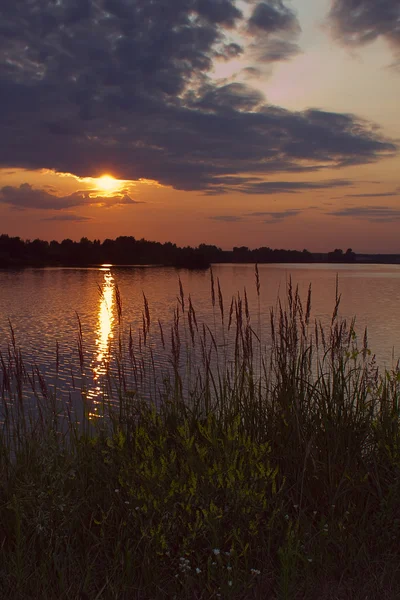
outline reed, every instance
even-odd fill
[[[9,350],[0,356],[1,415],[0,452],[0,598],[87,599],[224,598],[319,599],[399,597],[400,478],[399,369],[381,372],[368,347],[367,331],[359,345],[354,323],[340,319],[340,296],[337,292],[329,326],[311,320],[311,287],[304,301],[289,281],[286,297],[270,310],[270,337],[262,339],[260,322],[262,295],[257,267],[254,275],[259,309],[253,324],[246,291],[225,302],[219,281],[211,275],[212,323],[199,323],[192,298],[187,297],[180,281],[172,326],[168,332],[144,299],[142,327],[135,345],[132,332],[124,328],[121,294],[116,290],[119,336],[102,385],[102,419],[92,417],[86,386],[82,387],[80,410],[72,401],[60,403],[57,384],[49,384],[37,368],[27,369],[12,330]],[[85,383],[84,337],[78,319],[78,349],[82,378]],[[167,368],[159,372],[154,354],[164,353]]]

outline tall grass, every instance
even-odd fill
[[[102,388],[102,418],[93,418],[86,390],[83,385],[81,413],[71,401],[62,407],[57,396],[57,385],[49,385],[37,369],[26,369],[12,331],[8,352],[0,357],[3,425],[0,436],[0,598],[87,599],[224,598],[319,599],[400,597],[399,557],[400,487],[399,370],[380,372],[368,347],[367,332],[359,345],[354,324],[339,317],[340,297],[337,291],[329,327],[311,319],[311,288],[304,303],[289,281],[286,298],[270,311],[270,338],[262,340],[260,279],[256,268],[255,281],[259,310],[253,325],[246,291],[226,304],[219,283],[211,274],[212,323],[199,323],[191,297],[187,297],[180,281],[172,327],[168,332],[152,313],[145,296],[139,342],[135,346],[132,333],[124,334],[122,300],[117,288],[116,301],[120,335],[114,348],[116,369],[107,369]],[[170,367],[160,375],[155,356],[165,351]],[[84,341],[79,324],[80,369],[85,376]]]

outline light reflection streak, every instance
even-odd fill
[[[111,342],[114,336],[113,329],[114,324],[115,292],[115,282],[108,265],[103,265],[104,278],[101,286],[99,286],[100,294],[100,299],[98,309],[98,322],[96,332],[96,349],[95,356],[92,362],[93,380],[93,387],[88,390],[87,397],[93,402],[93,407],[89,415],[90,418],[98,418],[103,416],[99,410],[103,404],[105,383],[102,379],[107,373]]]

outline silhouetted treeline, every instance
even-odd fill
[[[226,252],[224,253],[228,259],[227,262],[244,263],[300,263],[323,262],[348,263],[356,261],[356,254],[349,248],[345,253],[340,249],[336,249],[332,252],[328,253],[312,253],[305,249],[302,251],[279,249],[272,249],[268,247],[263,247],[251,250],[247,247],[244,246],[240,247],[234,247],[232,253]]]
[[[67,238],[61,242],[55,241],[48,242],[38,239],[25,241],[18,237],[13,237],[3,234],[0,238],[0,267],[37,266],[85,266],[109,263],[116,265],[136,265],[155,264],[191,268],[206,268],[212,263],[241,263],[352,262],[356,260],[356,254],[349,248],[346,252],[336,249],[328,254],[314,254],[306,250],[301,251],[277,249],[266,247],[251,250],[247,247],[234,247],[232,251],[225,251],[214,245],[202,244],[195,248],[189,247],[180,248],[175,244],[168,242],[163,244],[142,239],[138,240],[131,236],[122,236],[115,239],[106,239],[102,242],[96,238],[93,242],[84,236],[78,243]]]

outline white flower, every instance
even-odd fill
[[[232,586],[233,582],[230,580],[229,582],[228,580],[228,585],[231,586]]]
[[[219,555],[220,553],[220,549],[217,548],[213,549],[214,556],[215,555]]]
[[[199,574],[202,572],[200,568],[199,570],[198,566],[196,569],[196,573]]]
[[[254,575],[258,575],[260,574],[260,570],[256,569],[253,569],[252,567],[251,572]]]

